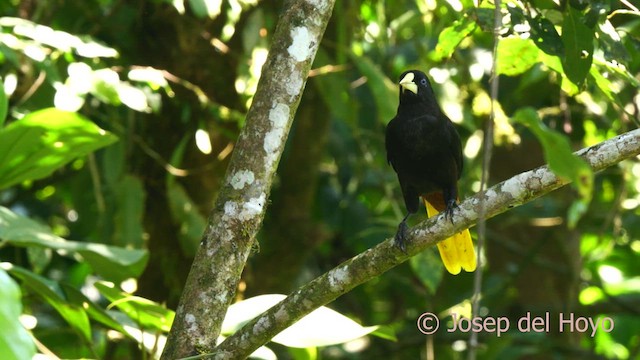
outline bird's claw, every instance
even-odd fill
[[[457,202],[455,200],[451,200],[447,202],[445,212],[444,210],[445,215],[445,219],[448,219],[453,225],[453,216],[455,209],[459,207],[458,206]]]
[[[398,248],[404,253],[406,254],[406,245],[408,234],[407,236],[408,231],[408,227],[405,221],[403,221],[399,224],[397,232],[394,238],[394,245]]]

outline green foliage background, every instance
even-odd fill
[[[0,306],[1,332],[0,353],[27,360],[36,350],[64,358],[137,359],[157,356],[171,323],[180,292],[256,86],[282,1],[139,0],[35,1],[8,0],[0,3],[0,208]],[[505,334],[479,333],[478,358],[556,358],[571,357],[636,358],[640,353],[640,264],[640,162],[630,160],[596,175],[569,153],[637,127],[640,110],[640,12],[628,1],[503,0],[497,72],[501,83],[496,109],[491,184],[548,162],[557,174],[573,179],[574,185],[499,216],[488,223],[481,316],[508,316],[513,326],[522,316],[552,314],[550,333],[521,333],[514,326]],[[463,141],[466,168],[459,186],[464,196],[479,190],[482,131],[490,114],[489,85],[493,39],[493,3],[467,0],[338,1],[319,51],[280,166],[264,225],[238,291],[238,300],[261,294],[286,293],[350,257],[393,235],[405,211],[395,175],[384,159],[384,125],[394,116],[397,103],[396,79],[405,69],[416,68],[429,72],[444,110],[456,122]],[[473,275],[446,275],[435,251],[429,250],[337,300],[331,307],[362,325],[384,325],[364,340],[302,350],[272,343],[263,358],[430,358],[463,358],[469,333],[440,331],[428,338],[417,330],[415,321],[424,311],[439,314],[443,325],[450,326],[451,314],[468,314]],[[559,332],[556,320],[559,313],[614,320],[615,328],[609,332]]]

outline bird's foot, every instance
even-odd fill
[[[404,220],[399,224],[397,232],[394,238],[394,245],[398,248],[404,253],[406,254],[406,244],[408,236],[408,227],[405,221]]]
[[[445,212],[445,219],[448,219],[453,225],[453,216],[454,212],[458,207],[458,205],[455,199],[454,199],[447,201]]]

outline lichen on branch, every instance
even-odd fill
[[[335,0],[298,0],[287,1],[273,35],[271,47],[260,78],[256,92],[247,115],[246,124],[239,137],[226,173],[225,180],[209,219],[208,225],[192,265],[163,354],[161,359],[175,359],[213,351],[220,332],[220,328],[228,307],[234,297],[242,272],[263,219],[274,175],[307,79],[310,68],[332,12]]]
[[[458,232],[476,224],[482,196],[484,199],[485,212],[487,219],[542,196],[569,183],[567,179],[559,178],[546,165],[538,168],[519,174],[463,201],[455,212],[451,222],[445,219],[443,214],[427,219],[410,230],[410,240],[405,254],[395,247],[393,237],[343,263],[295,291],[282,301],[254,319],[218,346],[213,356],[217,359],[241,359],[245,358],[276,335],[312,311],[328,303],[357,286],[404,262],[412,256],[419,253]],[[596,172],[640,154],[640,128],[629,132],[577,152],[592,168]]]

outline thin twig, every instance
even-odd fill
[[[502,23],[501,4],[500,0],[494,0],[494,34],[493,59],[490,83],[491,83],[490,95],[491,99],[490,110],[490,116],[486,126],[483,142],[484,143],[480,191],[482,192],[486,190],[489,179],[490,166],[492,155],[494,133],[495,103],[497,102],[499,87],[499,78],[497,72],[498,57],[497,52]],[[479,311],[482,287],[482,258],[481,254],[484,246],[486,231],[486,214],[485,199],[481,197],[480,202],[479,218],[477,226],[477,269],[474,275],[474,287],[472,301],[472,317],[478,315]],[[475,360],[478,343],[478,332],[471,332],[469,340],[469,347],[468,360]]]

